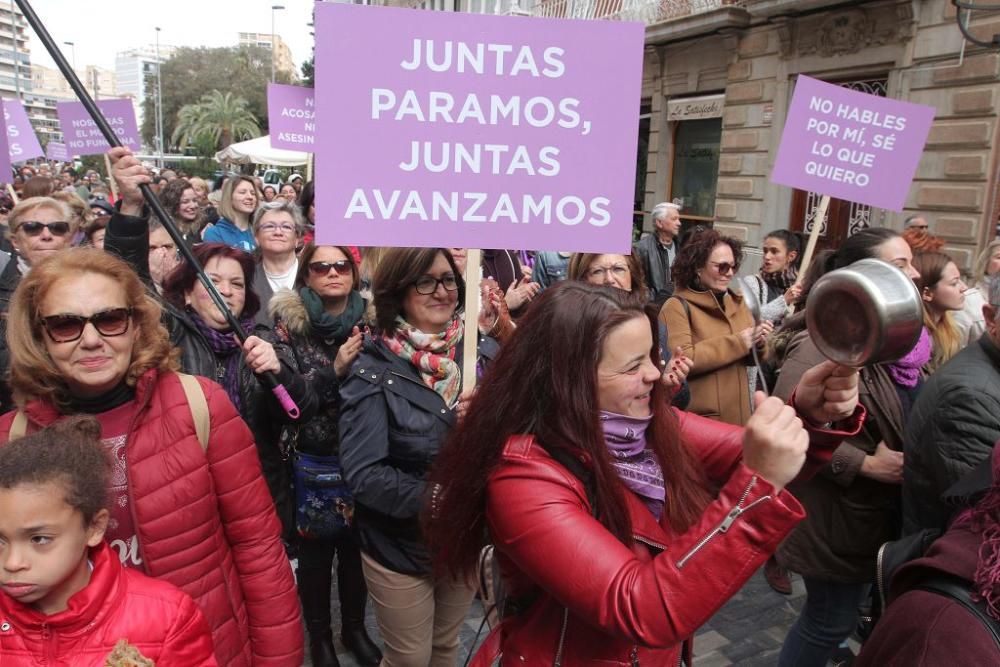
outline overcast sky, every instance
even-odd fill
[[[283,5],[285,9],[274,12],[276,33],[289,45],[296,68],[311,55],[313,40],[308,23],[312,21],[313,0],[33,0],[31,6],[72,63],[71,49],[61,42],[74,41],[76,68],[81,70],[88,64],[114,70],[116,52],[156,43],[155,27],[161,27],[160,44],[180,46],[229,46],[238,44],[238,32],[271,33],[272,5]],[[32,31],[29,41],[32,63],[56,67],[41,42]],[[7,4],[10,0],[0,0],[0,4]]]

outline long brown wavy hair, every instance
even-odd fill
[[[153,367],[163,371],[178,369],[177,352],[172,348],[167,331],[161,322],[161,307],[148,292],[132,268],[118,257],[93,247],[79,247],[59,252],[34,266],[15,291],[8,311],[6,335],[11,357],[10,383],[16,403],[22,407],[33,399],[53,403],[61,410],[65,409],[71,397],[68,386],[48,354],[40,321],[42,304],[49,292],[63,280],[81,277],[88,273],[106,276],[124,289],[127,306],[132,309],[132,324],[138,331],[126,377],[126,383],[133,388],[141,375]]]
[[[428,488],[436,490],[424,516],[424,532],[435,558],[435,568],[442,574],[462,575],[474,572],[480,550],[488,539],[486,508],[488,480],[510,436],[531,433],[540,447],[551,453],[559,449],[577,458],[581,451],[589,455],[588,474],[598,520],[624,544],[631,544],[631,527],[622,484],[613,467],[603,437],[599,417],[597,370],[605,340],[617,327],[635,318],[647,318],[654,342],[649,353],[658,365],[658,329],[655,312],[646,309],[641,299],[622,290],[566,280],[542,292],[519,323],[517,333],[488,370],[464,418],[451,433],[432,470]],[[662,468],[667,492],[664,514],[672,527],[680,532],[692,525],[710,500],[705,474],[679,437],[677,421],[665,390],[656,382],[652,394],[654,417],[646,438]]]

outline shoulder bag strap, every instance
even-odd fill
[[[207,451],[210,427],[210,415],[205,394],[196,377],[186,374],[178,373],[177,376],[180,382],[193,418],[197,437],[203,451]]]
[[[675,295],[670,298],[677,299],[681,303],[685,312],[686,317],[690,322],[690,308],[689,304],[685,298],[680,296]]]
[[[950,598],[971,613],[987,631],[992,637],[999,651],[1000,649],[1000,622],[992,618],[981,605],[974,602],[971,597],[971,590],[966,582],[960,583],[953,578],[941,575],[936,575],[925,578],[912,588],[938,594]]]

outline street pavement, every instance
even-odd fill
[[[797,616],[805,598],[805,590],[801,578],[793,576],[793,594],[786,597],[773,592],[766,583],[761,569],[698,633],[694,642],[696,667],[723,667],[734,665],[745,667],[773,667],[776,663],[784,637]],[[478,645],[488,632],[485,627],[477,641],[477,632],[482,622],[482,607],[476,602],[461,630],[463,649],[459,666],[463,663],[468,651]],[[338,657],[343,667],[357,667],[357,662],[340,646],[338,637]],[[373,615],[369,606],[367,623],[371,636],[381,644]],[[334,618],[340,618],[334,593]],[[852,648],[857,652],[857,645],[852,642]]]

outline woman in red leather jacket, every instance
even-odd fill
[[[669,665],[691,656],[689,640],[698,628],[741,587],[805,513],[784,486],[799,474],[817,470],[843,435],[859,430],[864,411],[857,408],[857,373],[826,362],[805,373],[790,406],[758,394],[756,413],[742,429],[671,409],[657,359],[656,318],[622,290],[566,282],[543,292],[522,321],[510,345],[504,348],[439,457],[426,522],[427,535],[441,572],[472,575],[486,541],[493,542],[507,595],[502,618],[472,664],[489,665],[500,653],[504,665]]]

